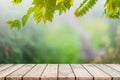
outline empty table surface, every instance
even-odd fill
[[[0,80],[120,80],[120,65],[118,64],[0,64]]]

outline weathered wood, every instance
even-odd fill
[[[57,76],[58,68],[58,64],[48,64],[41,77],[41,80],[57,80]]]
[[[0,64],[0,80],[120,80],[120,65],[118,64]]]
[[[33,64],[28,64],[24,66],[12,73],[6,77],[6,80],[21,80],[24,75],[32,69],[35,65]]]
[[[59,80],[75,80],[75,76],[69,64],[59,64],[58,79]]]
[[[93,78],[91,75],[82,65],[78,64],[71,64],[71,66],[75,75],[76,79],[77,80],[92,80]]]
[[[88,69],[88,73],[89,71],[91,75],[94,76],[94,80],[111,80],[111,77],[107,74],[99,69],[93,65],[91,64],[83,64],[83,65],[86,69],[87,71]]]
[[[41,75],[42,75],[43,72],[46,67],[47,64],[37,64],[33,69],[26,74],[23,78],[23,80],[39,80]]]
[[[116,64],[105,64],[108,66],[118,71],[120,71],[120,66]]]
[[[5,77],[9,74],[15,71],[24,65],[22,64],[18,64],[16,65],[10,66],[10,67],[4,70],[0,71],[0,80],[5,80]]]
[[[112,68],[103,64],[98,64],[100,65],[94,65],[96,66],[111,76],[112,76],[113,80],[120,80],[120,73]]]
[[[0,64],[0,66],[1,66],[5,64]]]
[[[0,66],[0,71],[1,71],[13,65],[14,64],[8,64]]]

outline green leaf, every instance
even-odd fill
[[[33,17],[36,22],[36,23],[40,23],[42,20],[45,24],[47,21],[51,21],[51,23],[54,16],[56,10],[57,11],[58,10],[61,15],[62,13],[67,11],[72,6],[74,2],[74,0],[51,0],[53,1],[49,0],[33,0],[32,7],[31,7],[27,10],[27,14],[23,16],[21,20],[22,20],[22,26],[26,26],[25,25],[28,19],[31,14],[32,13],[33,13]],[[13,21],[8,21],[8,23],[12,28],[15,27],[17,26],[19,29],[21,27],[20,23],[21,24],[19,20],[19,24],[20,26],[19,28],[16,24],[15,26],[15,22]],[[17,4],[22,2],[22,0],[12,0],[13,5],[14,4]]]
[[[18,20],[12,20],[14,21],[9,20],[8,22],[7,20],[7,24],[12,28],[17,28],[19,30],[21,27],[20,21]]]
[[[105,7],[105,11],[104,12],[108,18],[119,19],[120,17],[120,0],[106,0]]]
[[[24,27],[28,19],[28,15],[24,15],[22,18],[22,24]]]
[[[99,0],[84,0],[76,10],[74,14],[78,17],[81,16],[85,15],[97,2]]]
[[[74,4],[74,0],[57,0],[57,4],[56,7],[59,12],[59,16],[60,15],[64,12],[66,12],[69,8],[70,10],[70,7]]]
[[[51,0],[53,1],[49,0],[34,0],[33,4],[34,6],[34,12],[33,16],[35,21],[37,22],[35,23],[38,23],[42,21],[44,21],[45,24],[47,20],[48,21],[52,21],[56,8],[56,0]],[[41,2],[40,3],[40,1],[41,1]]]
[[[34,7],[30,7],[27,11],[27,14],[29,17],[34,10]]]
[[[10,1],[14,4],[18,4],[22,2],[22,0],[12,0]]]
[[[32,7],[30,7],[27,12],[27,14],[22,17],[22,24],[24,27],[29,17],[34,10],[34,8]]]

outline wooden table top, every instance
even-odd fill
[[[120,65],[118,64],[0,64],[0,80],[120,80]]]

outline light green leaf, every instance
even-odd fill
[[[34,7],[30,7],[27,11],[27,14],[29,17],[34,10]]]
[[[28,19],[28,15],[24,15],[22,18],[22,24],[24,27]]]
[[[70,9],[70,7],[74,4],[74,0],[59,0],[61,1],[57,0],[60,2],[58,3],[57,3],[56,7],[59,12],[59,16],[60,15],[64,12],[65,12]]]
[[[97,2],[99,0],[84,0],[76,10],[74,14],[78,17],[81,16],[85,15]]]
[[[104,12],[108,18],[119,19],[120,17],[120,0],[106,0],[105,7],[105,11]]]
[[[14,21],[9,20],[8,22],[7,20],[8,25],[12,28],[17,28],[19,30],[21,27],[20,21],[18,20],[12,20]]]
[[[52,21],[56,8],[56,0],[51,0],[53,1],[49,0],[41,0],[41,2],[37,3],[39,0],[34,0],[33,4],[35,5],[34,8],[34,12],[33,16],[35,21],[37,22],[35,23],[38,23],[42,21],[45,23],[47,22],[45,21]],[[37,2],[36,3],[36,1],[37,1]]]

